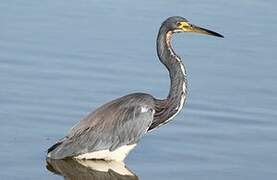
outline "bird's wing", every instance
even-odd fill
[[[50,152],[50,157],[57,159],[73,156],[96,151],[108,149],[112,151],[124,145],[129,145],[137,143],[142,136],[146,133],[152,122],[154,113],[154,101],[151,95],[136,93],[122,97],[104,105],[94,111],[72,128],[68,135],[55,147]]]

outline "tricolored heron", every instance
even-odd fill
[[[167,18],[161,25],[156,42],[157,48],[157,52],[159,59],[169,72],[170,80],[170,90],[167,98],[161,100],[155,98],[151,95],[143,93],[135,93],[124,96],[107,103],[98,108],[83,119],[69,131],[69,134],[48,149],[48,158],[61,159],[69,157],[80,159],[97,159],[123,161],[131,149],[135,147],[139,140],[149,131],[169,122],[182,108],[187,96],[187,85],[186,70],[179,56],[173,50],[171,43],[173,33],[182,32],[193,32],[220,37],[224,37],[215,32],[190,24],[184,17],[175,16]]]

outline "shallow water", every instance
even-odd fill
[[[178,116],[169,124],[147,135],[127,158],[126,165],[141,179],[212,179],[277,179],[277,88],[276,33],[277,27],[276,10],[277,2],[272,0],[230,1],[177,1],[106,1],[92,0],[70,1],[37,1],[33,0],[25,1],[14,0],[0,2],[1,21],[0,36],[0,144],[0,179],[64,179],[60,176],[55,175],[46,169],[45,153],[48,147],[65,134],[67,130],[86,114],[100,105],[112,99],[129,93],[138,91],[150,93],[161,98],[167,95],[169,82],[167,72],[156,58],[155,42],[157,31],[161,22],[168,16],[177,15],[185,16],[193,23],[219,32],[225,35],[225,39],[221,39],[191,34],[177,34],[174,39],[174,47],[187,66],[189,86],[189,95],[187,103]]]

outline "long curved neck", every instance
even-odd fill
[[[158,36],[157,41],[157,53],[160,60],[166,67],[168,69],[170,78],[170,88],[169,93],[166,99],[162,100],[156,100],[155,109],[154,122],[151,129],[167,122],[171,119],[181,110],[184,103],[186,99],[187,91],[187,87],[186,70],[181,60],[178,56],[174,51],[171,44],[173,31],[168,31],[161,26]]]

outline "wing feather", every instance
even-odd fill
[[[61,159],[67,157],[75,156],[86,153],[107,149],[112,151],[122,146],[137,143],[141,137],[145,134],[153,121],[154,109],[154,101],[153,97],[147,94],[138,93],[125,96],[110,102],[97,109],[82,120],[71,129],[69,133],[58,146],[53,149],[49,154],[50,157],[56,159]]]

